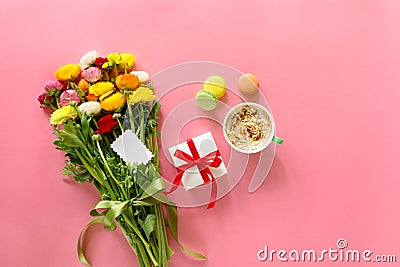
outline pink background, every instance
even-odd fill
[[[279,135],[285,138],[285,144],[279,147],[272,169],[266,181],[256,193],[250,195],[247,190],[251,173],[247,173],[233,191],[219,201],[214,209],[196,208],[180,209],[179,227],[182,243],[207,255],[210,260],[203,262],[184,255],[171,240],[175,253],[169,266],[287,266],[279,262],[259,262],[256,253],[266,245],[273,249],[325,249],[336,246],[336,240],[342,237],[348,241],[350,249],[369,249],[378,254],[395,254],[400,262],[398,205],[400,201],[399,163],[400,65],[400,1],[374,1],[357,0],[263,1],[131,1],[39,1],[2,1],[0,5],[1,93],[1,123],[0,160],[1,164],[0,195],[1,210],[0,237],[0,266],[82,266],[76,256],[76,243],[80,231],[90,219],[89,211],[100,198],[91,186],[72,183],[60,174],[64,155],[54,149],[47,115],[39,109],[35,99],[41,93],[44,80],[52,78],[53,71],[60,65],[75,62],[88,50],[95,49],[101,54],[116,51],[127,51],[136,54],[138,67],[154,73],[174,64],[194,60],[208,60],[220,62],[257,75],[274,113]],[[135,256],[120,232],[105,232],[100,225],[89,230],[86,246],[89,259],[95,267],[110,266],[137,266]],[[326,262],[322,263],[288,263],[292,266],[351,266],[358,263]],[[382,263],[378,266],[397,266]]]

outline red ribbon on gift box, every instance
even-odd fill
[[[217,194],[217,185],[214,177],[212,173],[208,167],[212,167],[216,168],[220,166],[222,162],[221,156],[219,150],[214,151],[208,154],[203,157],[200,156],[194,143],[192,139],[186,141],[192,155],[190,155],[178,149],[175,151],[174,156],[188,163],[182,165],[177,168],[178,173],[174,180],[173,185],[170,191],[165,193],[168,194],[174,192],[179,186],[185,171],[196,165],[205,184],[211,181],[212,185],[210,200],[207,208],[213,208],[215,205]]]

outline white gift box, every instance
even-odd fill
[[[198,153],[197,157],[200,161],[205,159],[206,156],[212,154],[207,158],[214,158],[213,162],[220,161],[219,167],[213,167],[209,164],[213,161],[208,159],[208,163],[202,165],[203,170],[208,167],[207,172],[212,174],[215,179],[222,176],[228,172],[220,155],[211,132],[210,131],[188,140],[169,149],[174,165],[180,171],[182,171],[182,167],[191,163],[194,165],[184,170],[181,181],[185,189],[189,190],[206,183],[210,181],[211,179],[205,181],[204,176],[200,171],[198,165],[195,164],[193,160],[183,159],[182,157],[176,156],[176,152],[180,151],[185,153],[189,156],[196,158],[196,156],[192,152]]]

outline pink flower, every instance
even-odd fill
[[[91,67],[82,72],[82,77],[89,82],[93,83],[94,82],[98,81],[101,78],[102,74],[101,70],[99,68],[95,67]]]
[[[44,85],[45,90],[49,92],[51,91],[55,91],[60,90],[60,91],[66,88],[66,84],[57,80],[49,80],[45,82]]]
[[[77,92],[74,90],[70,89],[65,91],[60,95],[60,105],[63,106],[69,105],[72,101],[76,101],[76,102],[80,103],[81,101],[79,97]]]

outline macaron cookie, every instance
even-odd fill
[[[204,109],[205,110],[211,110],[215,109],[218,103],[218,99],[214,92],[213,92],[209,90],[203,90],[205,89],[198,91],[196,95],[196,101],[200,108]]]
[[[258,85],[259,87],[259,82],[257,77],[253,74],[249,73],[241,76],[238,81],[238,88],[242,94],[243,93],[245,95],[250,95],[254,94],[259,90]]]
[[[203,89],[206,90],[208,90],[214,93],[218,99],[222,97],[226,92],[226,82],[223,77],[217,76],[212,76],[208,78],[207,79],[204,83]]]

